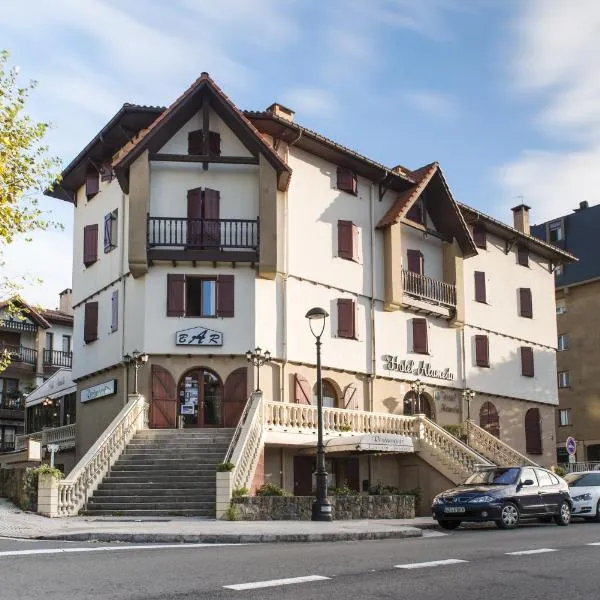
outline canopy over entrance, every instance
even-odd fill
[[[378,452],[397,453],[415,453],[414,444],[412,438],[408,436],[393,434],[363,434],[361,435],[355,435],[338,437],[326,440],[324,444],[327,453],[338,452]]]

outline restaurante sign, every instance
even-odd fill
[[[384,355],[383,357],[384,365],[384,369],[419,376],[448,380],[454,380],[455,376],[449,368],[441,369],[432,369],[430,364],[423,361],[405,360],[398,360],[398,356]]]

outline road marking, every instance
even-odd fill
[[[240,584],[222,586],[226,589],[230,589],[239,591],[253,589],[279,586],[316,581],[327,580],[332,579],[328,577],[317,575],[311,575],[299,577],[264,581]]]
[[[404,569],[412,569],[425,568],[429,567],[465,563],[469,562],[469,561],[458,559],[445,559],[443,560],[433,561],[417,563],[411,563],[400,565],[395,565],[395,568]]]
[[[539,549],[528,550],[512,552],[505,553],[508,555],[518,556],[523,555],[528,555],[545,553],[559,551],[556,549],[545,548],[541,548]]]
[[[448,533],[438,532],[440,531],[427,530],[423,530],[422,533],[422,537],[444,537],[449,535]]]
[[[588,543],[585,545],[594,546],[600,546],[600,542],[596,542],[592,543]]]
[[[84,547],[76,548],[54,548],[5,551],[0,551],[0,557],[13,557],[52,554],[73,553],[100,552],[165,549],[180,549],[201,548],[231,546],[240,546],[246,544],[187,544],[183,543],[181,544],[154,544],[127,546],[117,546],[95,547],[88,548]]]

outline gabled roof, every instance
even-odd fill
[[[43,309],[41,312],[42,316],[47,320],[53,322],[62,323],[73,326],[73,314],[69,314],[59,310],[49,309]]]
[[[51,327],[51,325],[43,316],[24,300],[18,296],[16,296],[10,299],[0,302],[0,310],[5,308],[12,304],[20,309],[20,311],[28,317],[32,321],[42,328],[47,329]]]
[[[205,100],[209,100],[211,106],[249,149],[254,154],[262,153],[278,173],[278,189],[283,190],[287,189],[291,174],[291,170],[272,148],[267,144],[253,125],[225,94],[205,71],[199,78],[135,139],[121,148],[113,163],[122,188],[127,194],[129,189],[128,167],[147,149],[155,153],[168,141],[175,131],[184,125],[200,108]]]
[[[437,230],[451,239],[456,239],[465,257],[477,255],[477,250],[469,230],[457,204],[452,195],[438,163],[434,162],[410,173],[415,184],[412,188],[398,195],[397,199],[377,225],[379,229],[387,227],[405,219],[408,212],[412,206],[426,189],[428,190],[426,209]]]

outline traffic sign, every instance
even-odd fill
[[[576,441],[574,437],[570,436],[566,439],[565,445],[567,452],[570,456],[573,456],[576,452]]]

